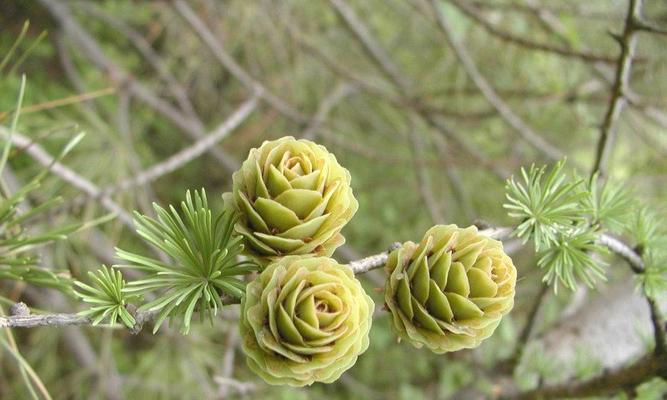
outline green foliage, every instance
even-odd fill
[[[538,256],[538,266],[545,270],[544,281],[552,285],[556,291],[559,282],[574,291],[578,280],[593,288],[596,279],[605,279],[604,263],[593,255],[605,251],[596,243],[603,229],[618,233],[627,229],[632,202],[624,185],[607,182],[600,184],[598,175],[594,174],[587,182],[576,176],[569,179],[563,171],[565,160],[558,162],[547,174],[547,167],[531,166],[528,172],[521,170],[523,181],[518,182],[512,177],[507,181],[506,194],[508,201],[504,206],[509,211],[507,215],[521,220],[513,233],[525,242],[532,240]],[[654,241],[656,228],[642,213],[635,223],[639,243]]]
[[[207,316],[211,319],[223,305],[221,295],[239,298],[244,294],[245,283],[238,277],[258,269],[257,265],[247,260],[236,261],[243,248],[240,237],[234,235],[233,227],[237,217],[227,211],[213,212],[209,207],[204,189],[193,194],[188,191],[180,213],[172,206],[167,210],[154,203],[157,219],[135,213],[137,231],[146,241],[171,257],[173,263],[123,250],[117,249],[118,256],[131,264],[125,266],[147,273],[144,279],[130,282],[123,292],[131,294],[144,294],[155,291],[160,292],[157,298],[141,306],[138,310],[157,312],[154,333],[167,317],[179,317],[182,321],[182,332],[188,333],[193,312],[198,310],[201,318]]]
[[[641,254],[645,264],[644,271],[637,275],[638,283],[646,295],[655,299],[667,293],[667,234],[663,224],[665,219],[656,212],[651,210],[647,207],[640,207],[634,214],[633,222],[628,228],[629,233],[633,238],[635,242],[635,248]]]
[[[627,190],[620,184],[611,184],[607,182],[599,184],[599,174],[594,174],[588,182],[588,196],[583,198],[583,207],[590,212],[591,220],[591,224],[595,226],[600,225],[612,232],[620,233],[627,226],[629,213],[632,204]]]
[[[663,297],[667,295],[667,253],[663,251],[658,251],[650,250],[645,252],[643,258],[645,265],[644,271],[637,275],[640,284],[647,296],[657,300],[661,295]]]
[[[628,228],[629,233],[635,242],[635,246],[638,252],[643,253],[646,249],[658,250],[667,248],[667,232],[664,227],[664,218],[658,213],[645,206],[637,208],[637,209]]]
[[[84,301],[92,305],[90,309],[80,312],[80,315],[92,318],[92,324],[96,325],[105,320],[106,320],[112,325],[116,324],[119,318],[129,329],[134,326],[135,320],[125,307],[128,299],[123,292],[126,284],[120,271],[102,265],[102,268],[95,272],[89,272],[89,276],[93,282],[93,286],[91,286],[79,281],[73,283],[82,290],[74,293]]]
[[[558,243],[559,235],[569,232],[574,224],[584,220],[580,201],[588,195],[582,188],[583,179],[577,179],[569,182],[563,171],[565,160],[556,164],[547,175],[546,165],[539,168],[532,164],[528,172],[522,168],[521,173],[524,182],[516,182],[513,176],[508,179],[506,186],[506,197],[509,202],[503,205],[508,210],[508,215],[521,220],[513,233],[525,242],[532,239],[537,252]]]
[[[546,270],[543,280],[547,282],[557,290],[558,280],[573,291],[576,287],[576,277],[590,287],[594,286],[594,279],[605,279],[603,263],[594,257],[594,253],[604,252],[606,249],[596,244],[598,236],[597,232],[586,226],[580,226],[569,231],[571,232],[559,234],[554,244],[538,253],[538,266]]]
[[[82,224],[66,224],[53,229],[38,233],[32,233],[27,226],[33,218],[43,215],[63,201],[59,196],[28,209],[25,205],[28,196],[40,189],[42,180],[48,171],[46,167],[35,177],[11,194],[2,182],[0,190],[0,280],[5,279],[23,281],[31,284],[58,289],[68,293],[71,289],[71,279],[66,271],[47,270],[38,266],[39,260],[33,251],[37,247],[62,239],[83,226]],[[26,81],[23,76],[17,101],[9,132],[0,126],[0,134],[5,141],[0,158],[0,174],[4,171],[12,145],[11,139],[16,131],[25,89]],[[57,159],[62,159],[81,139],[83,135],[77,135],[64,147]]]

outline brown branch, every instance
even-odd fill
[[[596,377],[582,381],[575,381],[554,385],[540,387],[526,392],[506,394],[503,398],[517,400],[548,399],[579,398],[593,396],[610,395],[625,390],[631,390],[646,381],[654,377],[667,378],[667,354],[648,354],[630,365],[606,372]]]
[[[601,125],[594,163],[591,174],[599,173],[601,179],[605,178],[607,171],[607,165],[612,153],[617,134],[617,122],[623,109],[627,102],[626,94],[630,91],[629,84],[633,58],[635,54],[637,45],[637,28],[633,22],[640,19],[643,0],[629,0],[627,14],[623,31],[620,36],[615,36],[621,48],[621,52],[618,58],[610,102]]]
[[[548,292],[549,284],[542,282],[529,311],[526,322],[518,338],[512,355],[507,359],[500,362],[497,368],[502,372],[508,374],[512,374],[521,360],[529,340],[534,330],[534,327],[537,321],[537,318],[540,307]]]

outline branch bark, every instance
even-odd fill
[[[627,103],[626,95],[630,90],[629,84],[633,58],[635,54],[637,45],[637,28],[634,22],[640,20],[643,0],[629,0],[627,14],[623,31],[620,36],[615,36],[621,48],[621,52],[617,61],[616,72],[610,102],[601,125],[594,164],[591,174],[599,173],[601,179],[604,179],[607,172],[607,165],[612,153],[617,134],[617,122],[623,109]]]
[[[528,392],[509,394],[502,398],[517,400],[578,398],[592,396],[608,395],[624,390],[630,390],[649,379],[658,376],[667,379],[667,355],[650,354],[627,366],[607,372],[599,376],[580,382],[567,382],[562,384],[537,388]]]

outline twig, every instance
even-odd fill
[[[488,168],[495,174],[503,179],[508,175],[491,162],[475,146],[471,145],[447,125],[438,120],[435,112],[425,107],[413,98],[413,86],[408,77],[406,77],[392,61],[390,57],[375,39],[351,7],[343,0],[330,0],[340,18],[344,22],[346,27],[360,43],[371,59],[388,78],[401,94],[397,99],[390,95],[384,97],[390,100],[413,110],[432,127],[443,135],[457,143],[463,150],[474,158],[479,164]],[[324,64],[330,67],[335,63],[330,60]],[[311,50],[323,57],[323,54],[315,48]],[[369,85],[361,85],[362,88],[369,89]],[[353,79],[357,82],[364,80],[358,79]],[[341,70],[337,68],[333,71]],[[377,91],[371,92],[377,94]]]
[[[401,246],[400,242],[394,242],[387,251],[354,261],[353,261],[348,264],[355,274],[362,274],[378,268],[382,268],[385,264],[390,252]],[[479,233],[494,239],[500,239],[508,237],[513,229],[506,227],[500,227],[498,228],[489,228],[479,231]]]
[[[213,33],[207,28],[205,24],[196,14],[187,2],[180,0],[173,1],[174,6],[177,11],[195,31],[200,37],[206,46],[210,49],[217,60],[236,78],[253,92],[258,94],[264,101],[289,118],[299,123],[307,123],[309,119],[284,100],[269,91],[258,81],[252,77],[229,55],[218,41]]]
[[[428,171],[424,162],[425,148],[424,142],[413,121],[411,124],[409,135],[412,146],[413,154],[413,160],[415,172],[418,182],[419,191],[424,202],[430,214],[432,222],[437,223],[442,223],[445,219],[439,202],[436,200]]]
[[[393,243],[387,251],[360,259],[349,263],[349,266],[355,274],[361,274],[365,273],[374,269],[380,268],[384,266],[388,258],[390,252],[397,248],[401,246],[401,243],[395,242],[397,243]]]
[[[598,240],[598,244],[604,246],[627,262],[635,273],[641,273],[644,268],[644,263],[641,256],[631,248],[620,240],[606,234],[602,234]]]
[[[44,326],[60,326],[83,325],[90,325],[91,321],[89,318],[80,316],[76,314],[50,314],[46,315],[32,315],[22,316],[0,317],[0,328],[14,327],[15,328],[28,328]]]
[[[77,48],[85,54],[95,66],[109,75],[110,79],[118,85],[122,85],[124,89],[141,101],[162,115],[189,136],[194,139],[198,139],[205,135],[205,129],[202,122],[197,118],[186,116],[178,109],[154,94],[154,92],[133,78],[104,54],[101,47],[89,33],[80,26],[74,18],[68,5],[58,0],[40,0],[58,21],[66,33],[78,44]],[[237,167],[235,160],[218,147],[214,147],[208,150],[228,171],[235,171]]]
[[[537,317],[540,307],[548,292],[549,285],[544,282],[542,282],[529,311],[526,322],[518,338],[512,355],[507,359],[500,362],[499,369],[508,374],[511,374],[522,359],[524,353],[529,340],[533,332]]]
[[[144,185],[176,170],[195,159],[222,140],[231,132],[241,124],[257,107],[257,96],[254,96],[247,100],[210,134],[206,135],[192,143],[191,145],[167,158],[159,163],[154,165],[135,176],[125,180],[116,185],[101,190],[98,195],[107,196],[117,191],[127,190],[132,187]]]
[[[16,132],[11,138],[13,144],[22,149],[32,158],[41,165],[47,167],[51,166],[50,170],[61,179],[92,197],[97,197],[101,194],[101,190],[97,186],[68,167],[56,161],[54,157],[44,150],[40,145],[33,142],[28,138]],[[115,202],[107,197],[102,197],[100,201],[101,205],[109,211],[117,215],[120,220],[134,231],[134,227],[131,215]],[[6,128],[0,126],[0,135],[5,136],[9,135]]]
[[[640,19],[643,0],[629,0],[627,14],[623,31],[620,36],[614,36],[621,48],[621,52],[618,58],[610,102],[601,125],[594,163],[591,174],[599,173],[601,179],[605,179],[607,172],[607,164],[612,153],[617,134],[617,122],[623,109],[627,102],[626,94],[628,93],[633,59],[637,45],[637,28],[633,22]]]
[[[533,41],[503,30],[499,28],[486,19],[476,8],[476,6],[471,6],[467,3],[459,0],[450,0],[458,9],[475,21],[485,30],[490,34],[504,41],[515,44],[522,47],[556,54],[564,57],[575,58],[587,62],[593,62],[616,63],[616,57],[612,57],[583,51],[578,51],[568,47],[564,47],[551,44]]]
[[[47,326],[57,327],[76,326],[92,326],[92,319],[75,313],[62,313],[50,314],[32,315],[23,313],[18,315],[12,315],[8,317],[0,316],[0,328],[31,328]],[[133,334],[138,334],[146,323],[154,320],[159,312],[151,310],[139,312],[134,306],[128,304],[127,308],[133,315],[136,321],[134,327],[129,330]],[[223,305],[239,304],[239,299],[224,295],[220,297]]]
[[[504,121],[515,130],[523,139],[552,160],[558,160],[564,157],[563,152],[544,139],[541,135],[537,133],[530,127],[516,114],[512,110],[500,97],[495,90],[481,73],[472,58],[463,44],[455,38],[453,33],[443,15],[436,0],[429,0],[436,17],[438,26],[444,35],[446,40],[455,52],[456,56],[463,66],[466,73],[491,105],[493,106]]]
[[[589,380],[569,382],[561,384],[540,387],[526,392],[508,394],[502,398],[517,400],[579,398],[614,394],[620,391],[633,389],[640,384],[656,376],[667,378],[667,354],[649,354],[628,366],[606,372]]]

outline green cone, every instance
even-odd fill
[[[348,267],[340,265],[330,258],[288,256],[268,266],[257,279],[248,284],[241,306],[241,317],[240,330],[243,340],[242,345],[249,367],[268,383],[276,385],[304,386],[317,382],[331,383],[340,377],[343,372],[354,365],[358,356],[367,349],[374,305]]]
[[[351,177],[348,171],[339,165],[335,157],[322,146],[307,140],[297,140],[292,137],[284,137],[274,141],[266,141],[258,148],[252,149],[240,170],[233,174],[233,192],[223,195],[226,205],[234,207],[241,217],[235,228],[246,240],[248,254],[264,265],[286,255],[306,255],[329,256],[346,241],[339,232],[358,210],[358,204],[350,186]]]
[[[424,345],[436,353],[442,353],[475,347],[492,334],[502,318],[513,306],[515,292],[516,270],[511,260],[503,251],[502,243],[479,234],[476,227],[459,228],[455,225],[437,225],[427,231],[420,244],[408,242],[391,253],[385,267],[388,277],[385,288],[385,302],[392,315],[393,325],[399,336],[419,348]]]

